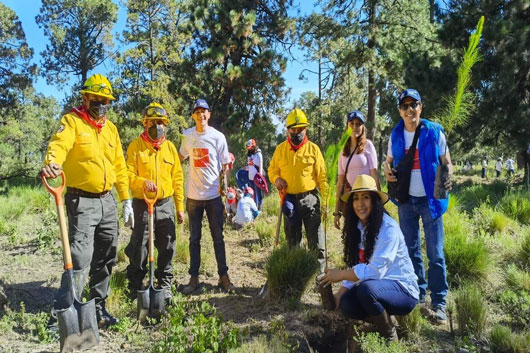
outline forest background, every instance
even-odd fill
[[[456,71],[469,38],[481,15],[486,16],[479,49],[482,59],[474,66],[471,86],[474,109],[467,124],[453,130],[449,141],[454,161],[478,163],[483,156],[513,158],[518,154],[528,182],[528,152],[530,136],[530,0],[499,1],[373,0],[358,1],[324,0],[316,2],[312,14],[301,13],[299,2],[288,0],[163,0],[159,1],[139,0],[43,0],[26,2],[40,8],[35,22],[48,40],[36,63],[34,49],[28,45],[23,23],[11,8],[0,1],[0,180],[34,175],[42,165],[48,141],[57,128],[59,117],[80,102],[79,90],[87,77],[104,69],[112,83],[117,99],[108,117],[118,126],[124,149],[141,131],[141,109],[154,100],[161,103],[169,112],[171,120],[169,138],[178,145],[181,132],[191,124],[191,104],[195,99],[206,98],[212,110],[211,124],[226,134],[230,149],[236,156],[236,167],[245,164],[244,142],[249,138],[256,139],[264,153],[266,167],[276,145],[286,137],[282,122],[295,104],[306,112],[310,121],[309,136],[323,149],[338,141],[344,129],[346,112],[360,109],[367,117],[368,130],[382,161],[391,129],[400,118],[396,106],[397,92],[408,87],[419,89],[424,103],[423,117],[434,117],[443,107],[456,86]],[[302,84],[316,77],[319,88],[307,91],[294,98],[285,81],[286,64],[300,54],[307,60],[299,73]],[[35,89],[40,78],[66,97],[59,101],[57,96]],[[126,13],[126,22],[121,32],[115,29],[119,13]]]

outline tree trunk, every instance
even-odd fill
[[[375,81],[376,81],[374,69],[371,67],[369,67],[368,72],[368,93],[367,128],[367,138],[373,140],[375,132],[376,126],[375,117],[376,101],[377,91],[376,93]],[[371,56],[373,55],[375,47],[376,6],[377,2],[376,0],[370,0],[369,17],[369,21],[370,31],[368,43],[368,50]]]

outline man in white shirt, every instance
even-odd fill
[[[190,234],[190,242],[189,246],[190,254],[190,282],[181,290],[185,294],[192,294],[199,286],[200,250],[200,244],[203,214],[206,212],[213,241],[219,276],[219,286],[226,291],[232,291],[236,289],[230,281],[226,261],[225,243],[223,238],[224,206],[220,195],[226,193],[226,172],[231,161],[225,136],[219,131],[207,124],[211,115],[208,103],[204,99],[200,99],[195,102],[192,116],[196,126],[184,131],[184,137],[179,152],[181,162],[189,157],[190,161],[189,173],[186,184],[187,201],[186,206],[189,218]]]
[[[514,160],[510,158],[508,158],[505,163],[506,168],[508,172],[508,176],[513,176],[515,173],[515,168],[514,164],[515,164]]]

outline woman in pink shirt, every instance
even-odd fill
[[[340,197],[345,193],[349,192],[357,176],[361,174],[370,175],[375,179],[378,191],[381,189],[377,171],[378,162],[375,148],[371,140],[366,138],[365,117],[360,111],[353,111],[347,114],[347,127],[352,128],[352,134],[345,146],[338,161],[339,174],[336,189],[336,200],[334,216],[334,224],[337,229],[340,229],[340,219],[342,215]]]

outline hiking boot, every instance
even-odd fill
[[[385,311],[378,315],[370,317],[365,320],[366,321],[374,324],[378,333],[379,333],[381,337],[386,338],[387,342],[394,341],[398,342],[398,338],[395,326],[392,322],[390,315],[388,315],[386,311]]]
[[[111,326],[119,324],[119,319],[113,316],[107,311],[105,306],[105,302],[101,302],[99,306],[96,306],[96,316],[99,329],[100,328],[107,328]]]
[[[434,315],[435,320],[436,318],[436,323],[439,324],[445,324],[447,323],[447,319],[446,308],[443,306],[439,305],[437,306],[433,306],[432,311],[433,309]]]
[[[236,289],[234,285],[231,282],[229,278],[228,274],[224,274],[226,275],[222,275],[219,280],[218,285],[220,287],[226,292],[234,292]]]
[[[185,286],[184,286],[182,290],[181,289],[182,294],[186,295],[190,295],[191,294],[199,288],[199,280],[198,276],[191,276],[190,279],[189,283]]]

